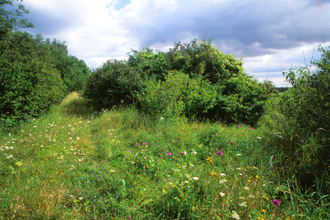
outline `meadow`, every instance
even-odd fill
[[[0,144],[0,219],[265,219],[327,219],[330,215],[327,206],[324,202],[327,196],[320,195],[316,189],[311,195],[296,184],[294,176],[284,183],[274,165],[277,152],[270,142],[275,138],[281,138],[280,134],[261,124],[255,128],[245,124],[225,125],[220,122],[204,121],[191,121],[183,117],[165,118],[161,116],[151,116],[140,112],[133,107],[117,108],[110,110],[94,111],[90,104],[74,92],[67,96],[60,105],[53,106],[48,113],[24,123],[18,130],[11,133],[2,133]]]

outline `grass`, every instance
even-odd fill
[[[302,191],[295,183],[294,177],[283,184],[272,164],[276,156],[269,145],[269,140],[274,133],[265,127],[252,128],[244,124],[229,126],[217,123],[188,121],[184,118],[169,119],[145,115],[132,108],[108,110],[96,112],[76,93],[71,93],[59,106],[53,107],[48,114],[24,124],[16,134],[4,134],[0,142],[0,215],[2,219],[320,219],[329,218],[328,204],[324,202],[326,197],[315,192],[311,194]],[[311,198],[318,203],[312,203]],[[278,207],[276,201],[280,202]]]

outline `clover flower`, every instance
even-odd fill
[[[218,151],[217,154],[219,156],[223,155],[222,151]]]
[[[237,128],[240,128],[242,126],[238,125],[237,124]]]
[[[137,146],[140,147],[141,146],[140,143],[137,143]]]
[[[171,156],[171,153],[166,153],[167,156]]]
[[[280,206],[280,201],[275,199],[273,201],[274,206]]]

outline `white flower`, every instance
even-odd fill
[[[226,196],[224,195],[226,194],[221,192],[218,194],[222,197]]]
[[[197,177],[193,177],[193,179],[197,181],[198,180],[200,179]]]
[[[13,155],[9,155],[5,158],[9,159],[13,157]]]
[[[233,218],[237,220],[241,219],[240,218],[238,214],[236,213],[238,212],[232,211],[234,213],[230,216]]]
[[[79,200],[82,200],[83,198],[84,197],[79,197]]]
[[[256,197],[252,194],[248,196],[251,198],[255,198]]]
[[[247,207],[247,202],[244,202],[238,205],[242,206],[240,207]]]
[[[261,137],[257,137],[257,139],[261,139]]]
[[[245,190],[249,190],[249,187],[244,187]]]
[[[228,181],[229,180],[224,179],[220,181],[220,184],[222,184]]]
[[[192,154],[196,154],[198,153],[194,150],[192,150]]]
[[[241,156],[241,154],[236,154],[236,156]]]
[[[165,118],[162,117],[159,119],[163,120]]]
[[[225,174],[223,173],[218,174],[221,176],[225,176]]]

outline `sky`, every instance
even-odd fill
[[[29,33],[34,34],[40,33],[46,38],[55,39],[66,42],[70,54],[85,61],[88,66],[93,69],[100,67],[103,63],[110,59],[128,59],[127,53],[132,50],[140,50],[146,46],[166,52],[178,42],[189,43],[195,39],[199,41],[212,39],[212,44],[225,54],[231,53],[238,59],[243,57],[244,67],[247,73],[262,82],[266,79],[270,80],[278,87],[290,86],[282,75],[281,71],[304,66],[310,66],[310,61],[321,58],[318,48],[320,44],[329,46],[330,40],[330,0],[241,0],[237,1],[229,0],[92,0],[24,0],[23,4],[31,13],[23,17],[35,25],[35,29],[28,29]]]

